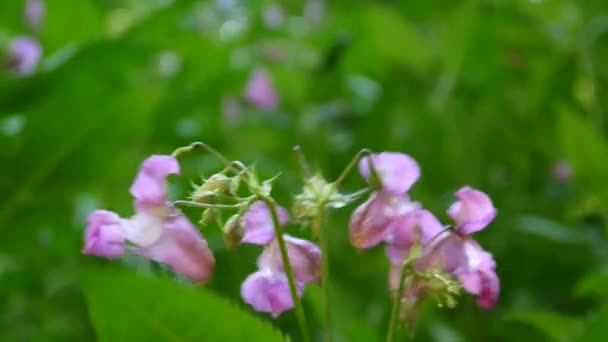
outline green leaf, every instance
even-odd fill
[[[591,123],[566,109],[562,109],[559,119],[558,132],[560,136],[564,155],[571,162],[574,169],[577,182],[584,186],[588,192],[600,198],[604,203],[608,203],[608,179],[606,176],[608,173],[608,147],[605,141]]]
[[[582,278],[577,285],[575,289],[576,296],[587,297],[608,297],[608,274],[604,273],[592,273]]]
[[[281,333],[268,324],[252,316],[228,301],[203,288],[192,288],[165,278],[146,278],[132,273],[110,270],[93,270],[86,274],[83,285],[90,313],[99,341],[257,341],[284,341]]]
[[[580,326],[581,322],[575,318],[566,316],[552,312],[532,311],[530,312],[517,312],[509,313],[504,316],[504,320],[515,321],[527,324],[535,328],[547,336],[550,341],[567,341],[577,330]]]

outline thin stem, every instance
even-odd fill
[[[195,142],[190,145],[190,150],[199,149],[199,148],[204,150],[208,152],[221,162],[226,165],[230,165],[230,161],[225,157],[218,151],[210,146],[202,142]]]
[[[305,158],[301,148],[299,145],[297,145],[293,147],[293,151],[300,167],[303,173],[305,178],[308,179],[312,177],[312,173],[310,167]]]
[[[320,244],[322,261],[322,283],[324,314],[325,336],[325,342],[332,342],[331,309],[329,299],[329,292],[330,288],[329,283],[329,276],[330,272],[329,265],[329,251],[326,230],[321,228],[321,223],[324,217],[324,213],[323,206],[320,206],[318,210],[318,215],[316,215],[313,221],[313,231],[318,234]]]
[[[335,190],[336,188],[337,190],[344,180],[357,165],[362,158],[366,156],[370,155],[371,151],[367,149],[363,149],[357,153],[345,168],[339,176],[334,183]]]
[[[258,194],[258,199],[264,202],[270,210],[274,228],[278,243],[285,272],[287,276],[291,295],[295,310],[296,315],[303,339],[306,342],[310,342],[310,338],[305,315],[296,286],[294,274],[292,269],[283,235],[283,230],[278,215],[275,202],[269,197],[264,195]]]
[[[193,207],[209,209],[238,209],[244,206],[246,204],[209,204],[183,200],[179,200],[172,202],[176,205],[186,206]]]
[[[346,195],[344,196],[348,199],[346,200],[355,200],[362,196],[367,194],[371,192],[373,190],[370,188],[365,188]]]
[[[392,308],[390,320],[387,335],[386,342],[393,342],[394,334],[396,330],[398,321],[399,311],[401,303],[401,296],[404,289],[405,278],[406,272],[410,264],[410,261],[407,261],[402,264],[402,266],[400,270],[400,274],[398,290],[395,294],[394,301]]]

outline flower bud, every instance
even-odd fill
[[[235,214],[229,218],[222,229],[224,234],[223,237],[224,241],[229,249],[236,247],[241,241],[245,233],[245,228],[241,215]]]
[[[458,199],[448,210],[448,214],[456,223],[455,231],[461,234],[466,235],[476,232],[485,228],[495,218],[497,211],[488,195],[482,192],[466,186],[462,188],[455,193]]]
[[[209,197],[219,194],[223,193],[229,190],[231,183],[231,178],[228,177],[221,173],[213,175],[208,179],[198,186],[194,186],[194,190],[191,196],[192,200],[198,202],[204,202]]]

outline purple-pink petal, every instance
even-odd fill
[[[27,75],[32,74],[35,70],[42,54],[42,48],[38,41],[29,37],[18,37],[11,42],[10,49],[10,68],[16,73],[20,75]]]
[[[416,161],[406,154],[394,152],[384,152],[370,156],[373,167],[382,184],[382,190],[395,195],[404,195],[420,177],[420,169]],[[372,173],[370,167],[368,158],[363,158],[359,164],[360,173],[369,180]]]
[[[463,235],[468,235],[483,229],[492,222],[496,215],[497,211],[488,195],[482,192],[466,186],[462,188],[455,193],[458,199],[448,210],[448,214],[456,223],[455,231]]]
[[[167,200],[167,176],[171,174],[180,174],[180,168],[176,158],[168,155],[153,155],[145,160],[142,164],[138,173],[129,191],[136,200],[136,207],[156,206],[163,205]]]
[[[45,3],[41,0],[29,0],[26,2],[25,17],[27,23],[32,29],[37,30],[40,28],[46,10],[45,7]]]
[[[123,230],[123,220],[116,214],[112,212],[103,210],[97,210],[90,214],[88,218],[88,222],[85,234],[85,245],[82,251],[85,254],[94,255],[111,259],[121,257],[124,253],[126,248]]]
[[[371,248],[387,238],[390,232],[390,224],[397,218],[406,214],[411,211],[420,207],[418,203],[412,202],[404,195],[398,196],[382,191],[373,195],[356,209],[351,218],[349,226],[349,238],[352,245],[357,248]]]
[[[275,108],[278,102],[278,96],[276,93],[270,77],[266,71],[261,69],[259,69],[254,71],[248,82],[245,93],[245,97],[248,102],[257,107],[264,110],[271,110]]]
[[[199,232],[185,216],[181,213],[176,211],[173,215],[165,219],[163,223],[163,231],[159,238],[151,246],[135,248],[134,251],[138,254],[150,259],[169,265],[174,271],[200,284],[206,283],[211,276],[215,268],[215,259],[206,241]]]
[[[321,273],[321,249],[315,244],[306,240],[297,238],[284,234],[283,237],[286,245],[291,267],[297,282],[304,283],[315,282],[319,280]],[[284,267],[278,243],[276,238],[271,244],[267,246],[261,255],[258,260],[258,267],[261,269],[270,269],[276,272],[284,272]]]
[[[266,245],[270,243],[275,238],[275,230],[270,210],[263,201],[255,201],[249,208],[243,217],[243,223],[245,227],[245,233],[241,241],[243,243]],[[286,209],[280,206],[276,208],[280,224],[283,225],[287,223],[289,219],[288,213]]]
[[[263,312],[267,312],[271,314],[275,319],[285,311],[293,308],[294,304],[292,300],[287,277],[283,272],[274,272],[267,269],[263,269],[252,274],[244,281],[241,287],[241,295],[244,301],[252,306],[256,311]],[[297,285],[298,294],[301,296],[303,288],[301,284]]]

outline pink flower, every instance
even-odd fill
[[[419,203],[411,202],[407,196],[396,196],[386,192],[382,191],[372,195],[369,199],[358,207],[353,214],[350,221],[349,230],[349,238],[352,245],[357,248],[369,248],[374,246],[386,239],[389,233],[390,224],[397,218],[402,216],[415,209],[419,208]]]
[[[304,284],[311,282],[315,282],[319,280],[321,271],[321,251],[317,245],[309,241],[297,238],[284,234],[284,240],[286,245],[291,267],[297,282]],[[267,246],[258,260],[258,267],[261,269],[270,269],[276,272],[284,272],[284,267],[279,246],[276,238],[271,244]]]
[[[394,152],[384,152],[370,156],[373,166],[382,184],[383,191],[396,195],[404,195],[420,177],[420,169],[416,161],[406,154]],[[370,167],[368,158],[363,158],[359,164],[360,172],[368,181],[372,174]]]
[[[261,69],[257,69],[252,75],[248,82],[245,93],[245,97],[247,101],[261,109],[266,110],[271,110],[275,108],[278,102],[278,97],[275,91],[271,80],[267,72]]]
[[[24,76],[32,74],[36,69],[42,53],[42,49],[38,41],[28,37],[18,37],[11,42],[10,49],[10,59],[9,61],[11,69],[16,73]]]
[[[110,253],[99,254],[97,247],[88,247],[99,245],[98,241],[120,241],[124,252],[124,240],[128,241],[132,244],[128,250],[143,257],[169,265],[174,271],[198,283],[205,283],[211,275],[215,267],[215,260],[206,242],[202,236],[181,211],[174,207],[168,202],[166,177],[170,174],[178,174],[180,170],[177,160],[171,156],[156,155],[150,157],[143,162],[139,172],[130,190],[135,199],[136,214],[129,219],[121,219],[115,214],[104,211],[96,211],[89,217],[89,227],[87,228],[85,253],[109,257],[117,257],[121,255],[114,250]],[[106,237],[96,239],[99,235]],[[105,232],[106,236],[97,232]]]
[[[420,270],[427,270],[438,267],[444,271],[450,273],[458,278],[464,289],[469,293],[476,296],[478,300],[478,304],[485,309],[489,309],[496,303],[499,293],[499,280],[495,270],[496,265],[494,259],[491,254],[482,249],[478,243],[470,238],[447,232],[431,243],[416,264],[416,268]]]
[[[163,206],[167,200],[167,184],[166,179],[168,175],[173,174],[178,175],[180,172],[180,168],[176,158],[172,156],[164,155],[153,155],[145,160],[142,164],[138,173],[130,189],[130,193],[136,198],[136,207],[155,206]]]
[[[290,309],[294,306],[289,287],[287,276],[281,272],[275,272],[269,269],[263,269],[250,275],[244,282],[241,287],[241,295],[244,301],[252,306],[256,311],[271,313],[272,317],[276,318],[285,311]],[[303,288],[303,284],[297,284],[298,295],[301,296]]]
[[[456,223],[455,231],[460,234],[465,235],[471,234],[485,228],[495,218],[497,211],[493,205],[490,198],[483,192],[465,186],[455,193],[458,199],[448,210],[448,214]]]
[[[85,254],[100,256],[111,259],[120,257],[124,254],[126,247],[123,231],[124,220],[114,213],[109,211],[101,210],[97,210],[89,215],[85,236],[85,245],[82,251]]]
[[[26,22],[32,29],[37,30],[39,29],[43,20],[45,13],[45,3],[41,0],[28,0],[26,3],[25,16]]]
[[[248,210],[243,216],[243,222],[245,226],[245,233],[241,241],[242,243],[246,243],[262,245],[267,245],[275,238],[275,231],[270,210],[263,201],[256,201],[250,206]],[[285,208],[278,206],[277,212],[281,226],[285,224],[289,221],[288,211]]]
[[[399,217],[392,221],[389,227],[389,233],[386,239],[387,242],[386,253],[391,263],[400,265],[409,255],[410,249],[415,243],[419,242],[423,245],[427,244],[428,242],[442,232],[443,227],[436,217],[428,211],[423,209],[416,209],[411,211],[407,214]]]

